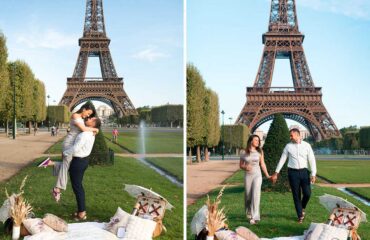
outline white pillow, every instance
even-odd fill
[[[114,216],[110,219],[110,222],[106,223],[104,227],[104,229],[114,234],[117,234],[117,231],[119,227],[126,227],[129,219],[130,215],[119,207],[118,207],[116,212]]]
[[[230,230],[220,230],[222,231],[217,231],[215,234],[218,240],[245,240],[244,238],[240,236],[236,233]]]
[[[311,240],[323,240],[330,239],[345,240],[347,239],[349,232],[348,230],[341,228],[336,227],[321,223],[311,223],[309,230],[305,231],[304,239]]]
[[[238,227],[237,227],[235,231],[236,231],[237,234],[245,239],[250,240],[259,240],[259,237],[253,232],[249,229],[245,227],[241,226],[240,226]]]
[[[123,240],[151,240],[154,231],[156,226],[156,222],[151,220],[141,218],[136,216],[130,215],[128,223],[126,228],[126,232],[124,237]]]
[[[41,218],[28,218],[30,219],[26,219],[22,222],[25,227],[28,231],[30,233],[33,235],[41,232],[48,231],[52,231],[54,230],[47,225],[46,225]]]

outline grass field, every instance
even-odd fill
[[[183,153],[183,132],[161,132],[147,131],[145,136],[146,140],[145,142],[146,148],[146,153]],[[136,153],[140,153],[140,140],[139,131],[132,132],[120,132],[118,139],[118,143],[126,148],[132,152]],[[110,139],[111,137],[111,132],[104,132],[105,136]]]
[[[359,194],[360,195],[367,198],[369,201],[370,199],[370,188],[348,188],[349,190]]]
[[[370,183],[370,161],[356,160],[347,160],[349,161],[341,160],[317,160],[317,175],[322,176],[331,181],[337,183]],[[244,172],[239,170],[235,175],[225,181],[225,183],[243,183]],[[275,170],[269,170],[270,174]]]
[[[183,182],[183,158],[146,158],[146,160],[150,162],[154,165],[169,173],[175,177],[180,181]]]
[[[106,167],[89,167],[85,173],[84,182],[88,220],[93,221],[107,222],[113,216],[118,206],[130,213],[136,200],[123,191],[124,184],[135,184],[150,188],[165,197],[176,208],[171,211],[167,211],[163,221],[169,232],[156,239],[164,240],[183,239],[183,189],[177,187],[163,177],[134,159],[128,158],[116,157],[115,165]],[[28,180],[25,189],[25,197],[31,204],[37,217],[41,217],[46,213],[53,213],[69,222],[72,222],[71,214],[76,210],[76,202],[69,183],[67,191],[63,192],[61,202],[57,205],[51,197],[50,190],[55,183],[55,179],[51,174],[51,169],[44,169],[36,168],[36,165],[43,159],[39,159],[33,163],[20,171],[16,176],[12,177],[9,181],[0,183],[0,203],[5,199],[4,187],[6,187],[9,193],[17,191],[24,176],[28,175]],[[0,223],[0,239],[11,239],[11,237],[4,236],[2,223]]]
[[[315,186],[312,192],[311,199],[306,210],[306,218],[303,224],[298,224],[291,193],[262,192],[261,197],[261,221],[256,225],[250,225],[247,220],[244,211],[244,189],[243,185],[226,187],[222,200],[221,207],[225,207],[226,215],[228,219],[229,228],[233,230],[239,226],[244,226],[249,228],[260,237],[267,237],[269,238],[276,237],[302,235],[304,230],[308,229],[311,222],[325,222],[330,214],[319,202],[318,197],[325,193],[331,194],[343,197],[354,203],[366,213],[370,215],[370,207],[366,206],[354,199],[335,189]],[[187,239],[190,240],[194,239],[190,231],[190,225],[192,218],[196,212],[204,203],[206,198],[202,198],[193,205],[188,206],[187,215]],[[358,231],[363,240],[369,239],[370,233],[370,222],[361,224]],[[210,197],[214,198],[217,196],[219,189],[210,193]]]
[[[333,160],[317,160],[317,175],[322,176],[331,181],[337,183],[370,183],[370,161],[354,160],[337,160],[339,161]]]

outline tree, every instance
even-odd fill
[[[100,130],[98,134],[95,136],[95,140],[93,148],[90,155],[89,156],[89,165],[93,166],[96,165],[112,165],[114,160],[113,152],[108,148],[104,135],[101,130]]]
[[[206,111],[204,115],[205,117],[206,126],[207,132],[205,139],[205,160],[208,161],[209,159],[208,152],[208,148],[211,148],[218,145],[220,138],[219,112],[218,98],[217,94],[213,91],[209,89],[207,89],[207,94],[205,94],[205,106],[204,110]]]
[[[264,146],[263,145],[265,163],[267,168],[269,172],[274,172],[280,159],[282,152],[286,145],[290,141],[289,130],[285,120],[282,114],[275,114],[274,118],[269,129]],[[279,179],[273,187],[273,189],[277,191],[284,192],[289,191],[289,185],[287,177],[287,169],[286,165],[281,169]],[[264,188],[271,188],[272,186],[269,181],[265,181]]]
[[[54,125],[58,125],[61,123],[67,123],[70,121],[70,117],[71,113],[69,111],[68,107],[65,105],[53,105],[47,107],[47,117],[50,124]]]
[[[160,126],[173,127],[174,124],[179,126],[182,125],[183,121],[183,105],[172,105],[168,104],[166,105],[159,106],[157,107],[153,107],[151,111],[151,116],[152,122]]]
[[[359,133],[356,129],[356,131],[346,131],[344,135],[343,142],[343,150],[355,150],[359,149]]]
[[[8,53],[7,54],[6,40],[5,36],[0,32],[0,121],[2,121],[6,123],[6,132],[8,132],[8,123],[11,119],[11,114],[10,107],[12,103],[11,102],[11,98],[10,83],[8,67],[7,61]]]
[[[360,147],[364,149],[370,150],[370,127],[361,127],[359,133],[359,135]]]
[[[202,77],[198,69],[192,64],[188,64],[187,67],[186,81],[187,87],[187,136],[187,145],[189,148],[189,157],[191,163],[191,149],[197,145],[197,161],[201,162],[200,161],[200,146],[204,141],[203,136],[205,136],[204,119],[203,117],[204,113],[203,105],[205,90],[205,85]]]
[[[140,107],[136,109],[139,115],[139,121],[144,120],[146,124],[150,124],[152,122],[151,119],[151,108],[148,106],[143,106],[145,107]]]
[[[223,132],[224,139],[224,143],[229,150],[231,151],[231,149],[236,148],[237,150],[243,148],[241,149],[245,149],[247,144],[247,140],[250,134],[249,128],[245,125],[243,124],[239,124],[241,125],[224,125],[221,129]]]

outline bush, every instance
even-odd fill
[[[264,146],[263,145],[265,163],[266,163],[267,170],[271,173],[275,172],[275,170],[285,147],[290,140],[289,134],[289,130],[285,120],[282,114],[276,114],[268,132]],[[275,185],[272,185],[270,181],[264,181],[263,186],[264,189],[272,189],[279,192],[286,192],[290,189],[288,180],[287,175],[287,162],[283,167],[280,172],[279,178]]]
[[[359,133],[359,135],[360,147],[364,149],[370,150],[370,127],[361,127]]]
[[[89,157],[89,165],[93,166],[96,165],[113,165],[114,163],[114,152],[110,149],[108,147],[103,134],[102,131],[98,131],[100,132],[95,136],[95,140],[93,148],[91,153]]]

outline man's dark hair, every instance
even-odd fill
[[[289,132],[292,133],[290,132],[294,132],[298,133],[299,136],[300,134],[300,132],[298,128],[292,128],[292,130],[291,128]]]
[[[96,117],[95,118],[94,120],[95,124],[95,128],[96,128],[100,129],[101,125],[101,121],[100,118]]]

